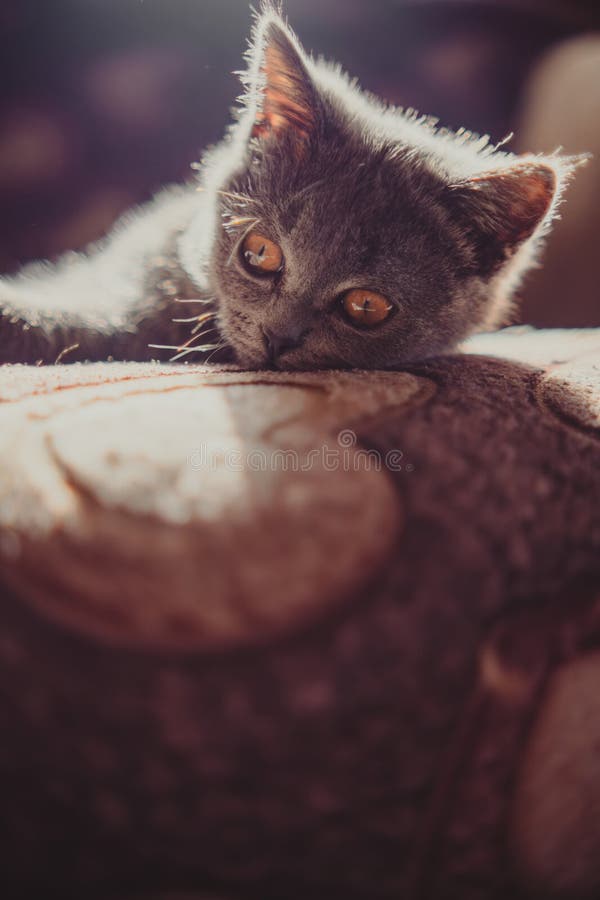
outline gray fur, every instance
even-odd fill
[[[127,220],[101,245],[52,269],[27,267],[17,278],[0,280],[0,361],[52,361],[67,347],[76,344],[64,361],[114,355],[126,359],[149,359],[160,351],[232,359],[249,368],[391,367],[448,351],[472,332],[497,326],[505,319],[513,293],[556,212],[563,187],[581,158],[514,156],[489,145],[487,138],[436,129],[434,122],[412,113],[387,108],[363,93],[337,69],[308,58],[278,12],[266,4],[258,18],[249,55],[242,109],[224,142],[204,158],[199,182],[162,196]],[[292,100],[305,109],[311,125],[293,123],[276,134],[251,136],[265,102],[264,55],[271,46],[284,58]],[[241,265],[240,242],[253,225],[282,247],[286,265],[276,278],[255,278]],[[395,307],[390,319],[371,329],[358,329],[343,317],[339,298],[350,288],[365,288],[384,294]],[[298,344],[270,359],[265,342],[265,330],[292,337]],[[206,323],[172,323],[173,319],[205,314],[208,302],[215,316]],[[175,299],[198,300],[199,306],[176,307]]]

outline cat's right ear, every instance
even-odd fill
[[[260,15],[256,25],[252,46],[249,52],[249,69],[243,76],[247,88],[246,103],[253,116],[252,137],[266,143],[281,140],[284,136],[288,137],[301,156],[316,127],[317,117],[317,96],[308,70],[304,53],[298,41],[278,14],[268,9]]]

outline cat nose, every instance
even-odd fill
[[[262,328],[264,340],[269,362],[273,363],[282,352],[299,346],[309,329],[302,325],[297,326],[291,326],[282,331],[278,331],[272,328],[264,327]]]

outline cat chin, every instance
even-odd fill
[[[240,348],[234,350],[235,363],[246,370],[259,371],[313,371],[317,370],[350,368],[349,364],[337,363],[331,360],[315,358],[311,356],[303,355],[300,351],[285,353],[275,360],[270,360],[265,354],[257,353]]]
[[[269,361],[265,355],[261,353],[257,353],[242,349],[233,348],[233,352],[234,362],[243,369],[254,371],[266,370],[275,368]]]
[[[291,354],[284,354],[281,358],[275,361],[270,367],[280,371],[299,371],[303,372],[310,371],[341,370],[348,370],[354,368],[351,364],[336,360],[325,358],[312,357],[308,358],[300,356],[295,357]]]
[[[300,351],[292,351],[282,354],[278,359],[272,360],[261,350],[254,348],[249,348],[238,346],[231,342],[233,356],[236,364],[245,369],[255,371],[271,370],[276,371],[312,370],[325,367],[318,364],[315,360],[304,357]]]

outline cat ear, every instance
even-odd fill
[[[483,269],[492,270],[515,252],[519,245],[532,235],[544,220],[549,212],[556,194],[558,183],[557,174],[551,163],[533,160],[516,163],[508,168],[488,173],[482,173],[450,188],[452,203],[457,207],[474,240],[478,261]]]
[[[252,135],[262,141],[277,139],[287,134],[300,145],[308,141],[315,127],[316,119],[316,94],[304,61],[302,49],[282,20],[275,13],[265,13],[258,21],[254,46],[250,56],[249,88],[253,95],[251,107],[254,111]]]

